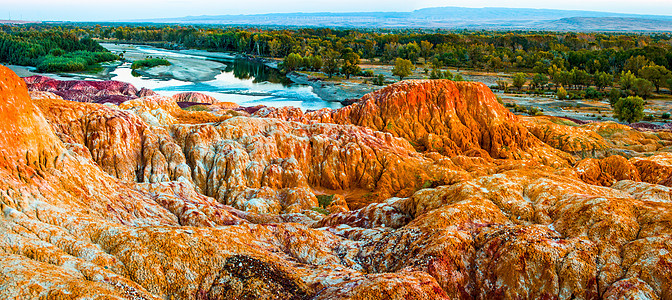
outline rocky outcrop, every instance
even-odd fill
[[[130,99],[134,99],[138,97],[139,92],[132,84],[116,81],[86,81],[82,80],[62,81],[39,75],[24,78],[29,90],[32,91],[41,91],[54,93],[65,99],[73,101],[93,103],[110,103],[119,104]]]
[[[672,152],[663,152],[661,153],[647,157],[638,157],[630,159],[632,163],[640,172],[642,181],[650,183],[656,183],[661,184],[667,180],[668,178],[672,176]]]
[[[606,186],[610,186],[616,182],[622,180],[629,180],[640,181],[639,170],[623,156],[618,155],[614,155],[603,159],[596,159],[588,158],[577,163],[575,167],[580,179],[587,183],[597,185]]]
[[[619,124],[612,122],[597,122],[584,125],[582,127],[594,132],[603,137],[608,143],[609,147],[619,149],[622,154],[629,156],[637,156],[643,154],[655,154],[655,152],[668,152],[672,151],[672,132],[668,131],[650,132],[637,130],[625,125]]]
[[[304,114],[299,111],[288,109],[268,109],[260,111],[254,115],[306,122],[325,122],[341,124],[351,124],[389,133],[407,140],[420,152],[438,152],[447,156],[462,155],[508,159],[534,159],[549,164],[564,165],[574,160],[564,152],[555,150],[539,140],[520,124],[518,118],[497,102],[495,95],[482,83],[464,82],[455,82],[447,80],[414,80],[394,84],[375,92],[365,95],[356,103],[337,110],[321,110]]]
[[[71,149],[79,154],[92,159],[107,173],[120,179],[131,182],[158,182],[174,180],[187,181],[191,180],[190,172],[181,149],[172,140],[166,131],[159,128],[151,128],[135,114],[99,104],[89,103],[78,103],[64,100],[54,94],[42,92],[31,92],[36,105],[45,115],[47,120],[53,127],[60,139]]]
[[[172,98],[177,102],[186,102],[201,103],[214,104],[219,102],[218,100],[211,96],[202,93],[194,92],[182,92],[184,93],[179,93],[172,96]]]
[[[457,146],[454,157],[414,147],[406,131],[384,132],[346,122],[319,123],[312,116],[338,116],[338,111],[297,114],[301,122],[249,116],[245,114],[276,112],[262,108],[248,111],[194,112],[179,109],[174,100],[156,95],[132,100],[118,106],[70,102],[48,93],[33,93],[30,100],[25,84],[7,69],[0,66],[0,201],[0,298],[213,299],[435,299],[537,298],[614,299],[637,297],[668,299],[672,291],[672,191],[666,186],[636,180],[663,180],[671,157],[666,153],[626,160],[621,157],[582,161],[576,168],[540,157],[565,157],[538,139],[510,147],[525,160],[497,158],[508,150],[494,150],[477,138],[464,141],[485,152],[475,155]],[[514,132],[517,126],[488,127],[499,133]],[[148,165],[153,175],[166,174],[160,181],[144,178]],[[377,95],[378,110],[386,111],[384,99]],[[185,168],[178,178],[173,164],[177,162]],[[629,178],[619,177],[624,169]]]
[[[536,117],[520,117],[523,125],[535,136],[545,143],[553,147],[581,158],[591,157],[592,158],[603,158],[608,152],[609,147],[603,137],[593,131],[561,118],[544,116],[538,116]]]

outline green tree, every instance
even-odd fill
[[[665,85],[668,79],[671,78],[671,72],[666,68],[662,66],[654,65],[650,65],[642,68],[639,72],[639,76],[645,79],[650,81],[655,87],[657,92],[659,92],[662,85]]]
[[[498,89],[504,91],[504,92],[508,92],[509,82],[505,80],[497,80],[496,83],[498,87]]]
[[[420,47],[422,55],[425,60],[425,64],[427,64],[427,59],[430,53],[430,52],[434,45],[430,42],[424,40],[420,42]]]
[[[314,55],[316,56],[310,56],[310,65],[311,69],[315,71],[319,71],[322,67],[322,59],[320,56]]]
[[[535,74],[532,80],[532,85],[536,88],[541,88],[547,84],[548,83],[548,79],[546,75],[540,73],[536,73],[538,74]]]
[[[520,91],[525,84],[526,82],[526,75],[523,73],[515,73],[512,80],[512,85],[516,87]]]
[[[615,107],[616,103],[622,98],[623,94],[623,93],[621,90],[613,87],[609,93],[608,97],[610,105],[612,108]]]
[[[614,114],[619,121],[631,123],[639,121],[643,118],[643,114],[644,102],[642,98],[634,96],[624,98],[620,98],[617,102],[614,107]]]
[[[628,71],[627,72],[623,71],[621,74],[619,81],[619,84],[622,90],[628,90],[632,89],[637,78],[636,77],[632,72]]]
[[[395,61],[395,65],[392,71],[392,75],[399,76],[400,80],[403,80],[403,78],[411,75],[414,68],[413,63],[409,60],[403,59],[398,57]]]
[[[283,59],[283,67],[285,71],[289,72],[293,71],[297,69],[302,65],[303,61],[301,55],[295,53],[291,53]]]
[[[346,75],[346,79],[349,79],[350,75],[353,74],[358,74],[361,70],[359,66],[360,60],[360,56],[357,54],[353,52],[348,52],[344,55],[343,60],[343,64],[341,67],[341,72]]]
[[[602,90],[606,87],[611,86],[613,82],[613,75],[609,74],[605,72],[596,72],[594,75],[594,79],[595,86],[599,89],[597,90]]]
[[[323,61],[322,71],[326,74],[327,74],[329,78],[332,78],[333,74],[334,74],[339,71],[339,66],[338,62],[336,58],[337,53],[333,51],[330,51],[324,56]]]
[[[642,78],[637,78],[639,79],[636,79],[632,88],[633,92],[638,96],[642,97],[643,99],[647,99],[652,94],[654,90],[654,86],[651,82],[647,80]]]
[[[586,71],[578,69],[579,68],[574,68],[570,71],[569,75],[571,79],[571,84],[577,86],[588,86],[590,83],[590,76]]]
[[[652,65],[652,62],[650,61],[645,57],[641,55],[637,55],[639,56],[632,56],[628,59],[626,61],[624,65],[624,70],[636,74],[643,68],[646,66]]]

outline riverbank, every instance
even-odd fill
[[[163,78],[166,79],[174,79],[187,82],[201,82],[214,80],[227,66],[226,64],[208,59],[208,57],[196,55],[194,51],[184,50],[189,53],[182,53],[178,51],[167,50],[159,52],[153,50],[149,48],[145,49],[143,48],[139,49],[136,45],[105,43],[99,43],[105,48],[111,52],[123,56],[125,60],[132,61],[140,60],[152,57],[155,58],[159,57],[167,60],[172,64],[169,66],[159,66],[151,68],[141,68],[134,71],[143,76]]]

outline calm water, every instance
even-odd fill
[[[135,76],[130,68],[130,63],[124,63],[111,72],[113,80],[131,83],[139,89],[143,87],[151,89],[163,95],[168,96],[183,92],[199,92],[210,95],[219,100],[237,103],[242,106],[249,106],[262,105],[278,107],[289,106],[299,107],[303,109],[339,108],[342,104],[335,102],[327,102],[318,97],[310,86],[295,84],[276,70],[257,62],[246,60],[220,54],[215,57],[206,54],[200,55],[191,51],[172,51],[146,46],[133,46],[136,51],[153,56],[165,57],[170,59],[191,58],[208,59],[226,64],[226,68],[211,81],[195,82],[182,81],[174,79],[168,80],[143,76]]]

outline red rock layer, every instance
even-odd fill
[[[172,100],[173,99],[177,102],[188,102],[201,103],[214,104],[220,101],[218,101],[218,100],[213,97],[210,96],[202,93],[194,92],[184,92],[172,96]]]
[[[119,104],[130,99],[134,99],[138,97],[139,91],[132,85],[127,83],[116,81],[86,81],[82,80],[62,81],[39,75],[24,78],[30,91],[41,91],[54,93],[65,99],[73,101],[95,103],[110,103]]]

